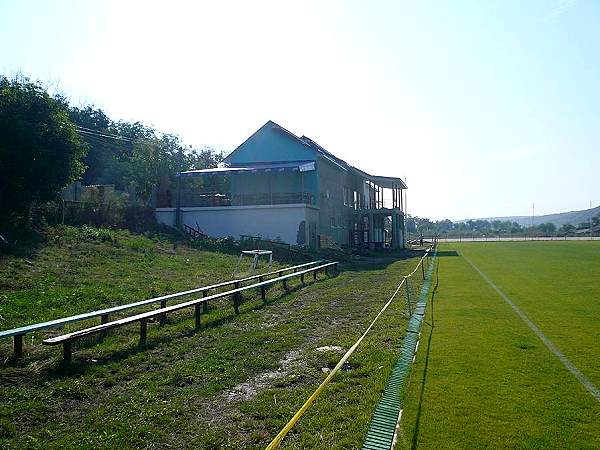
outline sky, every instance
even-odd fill
[[[11,76],[20,73],[66,95],[75,106],[91,104],[102,109],[114,120],[141,121],[162,131],[179,134],[185,143],[196,147],[209,146],[229,153],[269,119],[297,134],[309,136],[337,156],[372,174],[407,178],[408,214],[435,219],[460,219],[512,215],[530,215],[535,201],[535,215],[581,209],[600,204],[600,83],[600,3],[594,0],[464,1],[222,1],[0,1],[0,74]]]

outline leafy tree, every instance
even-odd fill
[[[548,223],[543,223],[539,225],[537,227],[540,232],[546,234],[551,234],[555,233],[556,229],[556,226],[552,223],[550,222],[546,222]]]
[[[514,234],[521,233],[523,232],[523,228],[520,224],[516,222],[512,222],[511,226],[510,227],[510,233]]]
[[[61,97],[51,97],[40,84],[31,82],[26,78],[9,79],[5,77],[0,78],[0,211],[16,213],[22,220],[33,202],[43,202],[53,199],[62,188],[79,177],[85,168],[81,161],[86,151],[86,147],[77,133],[74,125],[69,118],[66,102]]]
[[[417,231],[415,219],[412,215],[407,215],[405,223],[406,231],[410,233],[414,233]]]
[[[558,233],[560,235],[565,236],[573,233],[576,229],[577,228],[573,225],[569,223],[565,224],[564,224],[559,228]]]
[[[83,108],[71,108],[71,117],[79,126],[85,128],[81,132],[82,137],[90,144],[90,150],[86,162],[89,167],[83,178],[85,184],[114,184],[118,190],[135,189],[137,195],[146,200],[151,197],[154,187],[165,180],[173,187],[175,174],[181,171],[216,167],[223,159],[223,154],[209,148],[197,149],[184,146],[176,134],[161,133],[139,122],[114,122],[101,110],[88,106]]]

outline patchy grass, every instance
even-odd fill
[[[519,306],[575,365],[598,386],[600,288],[599,243],[580,242],[502,243],[443,244],[439,265],[439,286],[432,306],[428,310],[428,322],[434,321],[434,328],[424,326],[421,342],[408,393],[400,436],[400,448],[600,448],[600,405],[594,398],[545,346],[518,316],[463,258],[463,253]]]
[[[270,289],[266,306],[257,296],[247,295],[239,316],[234,314],[229,299],[214,303],[209,314],[202,316],[203,328],[195,332],[192,310],[172,314],[165,326],[150,325],[147,346],[138,349],[137,326],[115,329],[104,337],[77,344],[71,365],[62,367],[59,349],[40,346],[40,334],[26,337],[25,358],[17,363],[9,363],[10,341],[0,343],[4,363],[0,369],[0,448],[189,448],[263,448],[308,397],[339,358],[361,333],[406,273],[412,269],[418,260],[410,257],[346,264],[339,275],[330,279],[324,275],[302,287],[296,280],[287,294],[279,287]],[[122,232],[98,233],[68,228],[54,231],[55,235],[30,258],[5,257],[0,263],[0,303],[3,329],[229,279],[237,261],[235,255],[203,252]],[[373,409],[386,382],[404,333],[406,323],[402,298],[397,299],[343,370],[284,442],[283,448],[360,448]]]

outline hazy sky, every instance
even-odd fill
[[[409,213],[438,219],[530,214],[532,202],[536,202],[536,214],[587,208],[590,200],[600,204],[600,31],[600,2],[592,0],[508,1],[298,1],[116,2],[94,1],[0,1],[0,73],[12,75],[19,71],[65,93],[76,105],[90,103],[105,110],[114,119],[139,120],[165,131],[178,133],[187,144],[232,150],[270,118],[298,135],[305,134],[350,163],[373,174],[407,177]]]

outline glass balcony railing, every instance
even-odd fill
[[[311,205],[315,204],[315,200],[314,195],[306,192],[294,192],[290,193],[282,192],[277,193],[236,194],[206,193],[187,193],[182,196],[181,207],[211,207],[234,206],[271,205],[290,204],[306,204]]]

